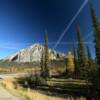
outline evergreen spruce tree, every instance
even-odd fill
[[[91,11],[92,25],[93,25],[94,37],[95,41],[94,39],[95,46],[96,56],[97,65],[98,63],[100,66],[100,25],[95,12],[94,7],[93,9],[92,4],[90,7]]]
[[[41,60],[40,62],[41,72],[45,71],[44,70],[44,52],[42,48],[41,55]]]
[[[90,50],[90,49],[87,45],[87,56],[88,60],[87,58],[88,63],[87,67],[88,75],[89,77],[87,78],[93,77],[92,76],[96,70],[95,66],[94,65],[94,64]]]
[[[49,61],[49,55],[48,42],[48,33],[46,32],[45,36],[45,40],[44,51],[45,55],[44,53],[44,68],[46,75],[46,77],[49,77],[49,71],[48,67]]]
[[[80,69],[79,70],[82,77],[83,75],[83,77],[87,75],[86,68],[87,64],[87,60],[84,47],[82,36],[82,33],[81,33],[79,25],[77,25],[77,31],[78,45],[78,60]]]
[[[79,68],[78,63],[78,57],[77,48],[76,50],[75,46],[73,41],[73,46],[74,58],[75,70],[75,75],[77,78],[79,71],[77,70],[79,70],[78,66]]]
[[[79,72],[79,68],[78,61],[78,54],[76,48],[75,50],[74,58],[75,68],[75,76],[77,77]]]
[[[93,61],[90,50],[88,46],[87,45],[87,50],[88,62],[89,66],[93,66]]]
[[[96,74],[95,72],[94,76],[92,80],[95,88],[96,85],[96,87],[100,87],[100,77],[99,79],[100,73],[100,24],[96,15],[96,13],[92,5],[90,5],[90,9],[91,13],[92,23],[94,34],[94,41],[95,45],[96,57],[96,61],[97,65],[94,66],[97,68]],[[96,77],[96,78],[95,79],[95,77]]]

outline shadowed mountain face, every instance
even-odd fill
[[[31,62],[36,61],[37,62],[41,60],[41,56],[44,48],[45,47],[39,44],[35,44],[33,45],[28,48],[23,49],[14,54],[11,55],[5,58],[4,60],[12,61],[17,62]],[[61,60],[65,58],[65,55],[62,53],[54,51],[56,50],[49,49],[49,59],[52,60]]]

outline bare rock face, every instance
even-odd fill
[[[17,62],[33,62],[33,61],[37,62],[41,60],[41,56],[44,48],[45,47],[39,44],[35,44],[33,45],[28,48],[23,49],[12,55],[5,58],[4,60],[12,61]],[[61,60],[65,58],[65,55],[62,53],[56,52],[55,50],[49,49],[49,59],[52,60]]]

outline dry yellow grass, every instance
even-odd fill
[[[14,83],[14,79],[10,78],[5,78],[7,79],[4,79],[3,78],[2,83],[6,88],[10,89],[14,89],[15,85]]]
[[[39,92],[35,90],[32,90],[28,88],[29,89],[25,89],[18,84],[17,83],[15,79],[11,78],[7,78],[7,79],[2,80],[2,84],[14,95],[19,96],[23,99],[21,100],[74,100],[73,97],[68,97],[68,99],[66,95],[66,98],[55,97],[46,95]],[[78,100],[87,100],[83,97],[79,97],[79,98],[76,99]]]
[[[25,95],[30,99],[28,100],[66,100],[66,99],[55,97],[48,96],[40,93],[37,91],[33,91],[29,89],[28,89]]]
[[[11,91],[19,94],[23,97],[21,98],[26,97],[28,98],[25,100],[66,100],[66,99],[55,97],[48,96],[44,94],[39,93],[38,91],[32,90],[28,88],[27,90],[22,88],[20,85],[16,84],[16,80],[12,78],[9,78],[2,80],[3,87],[4,85],[6,89],[7,87],[8,91],[9,89],[11,93]],[[15,94],[14,93],[14,95],[15,95]]]
[[[39,71],[41,69],[37,68],[38,69],[32,68],[18,68],[13,66],[13,67],[6,68],[4,67],[0,67],[0,72],[5,73],[14,73],[27,72],[32,73],[36,70]]]

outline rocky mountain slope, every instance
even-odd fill
[[[5,60],[17,62],[31,62],[35,61],[36,62],[41,60],[41,56],[44,46],[43,46],[39,44],[35,44],[33,45],[28,48],[23,49],[14,54],[9,56],[4,59]],[[54,60],[61,60],[65,58],[65,55],[62,53],[54,51],[56,50],[49,49],[49,59]]]

